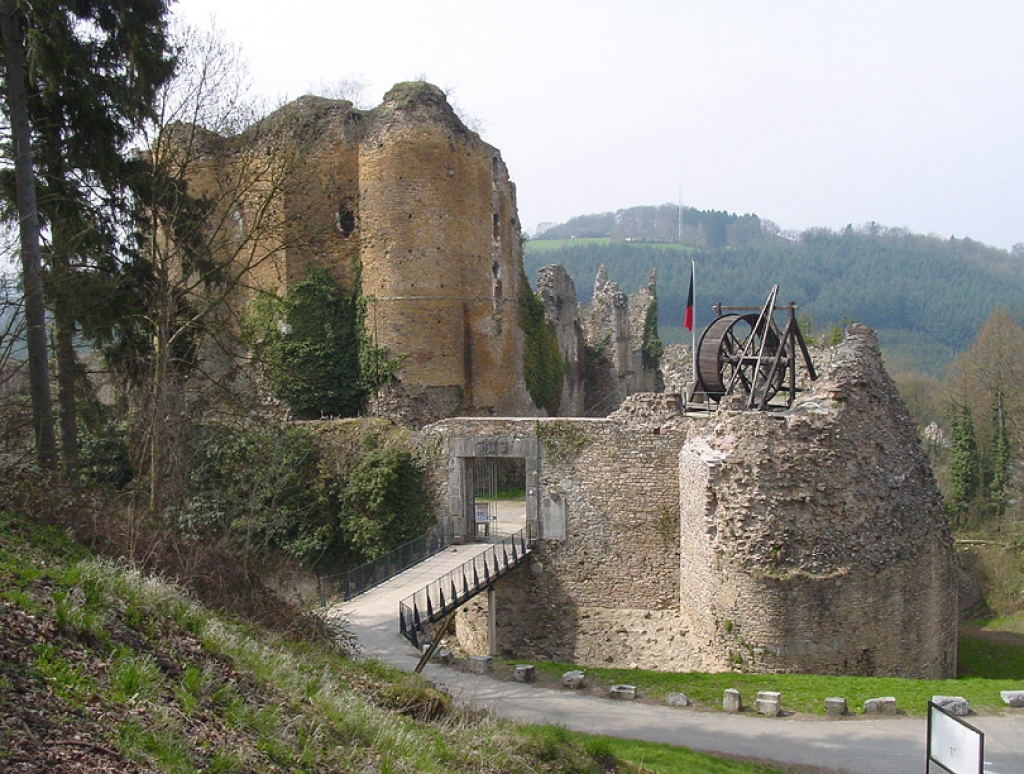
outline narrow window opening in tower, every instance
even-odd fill
[[[500,303],[503,298],[503,293],[501,267],[497,261],[492,262],[492,301],[496,312],[499,311]]]
[[[500,237],[500,226],[499,215],[495,212],[492,217],[492,223],[493,239],[498,240]]]
[[[347,237],[351,235],[355,229],[356,223],[355,214],[349,203],[343,202],[339,207],[336,217],[337,221],[337,229],[341,232],[342,236]]]

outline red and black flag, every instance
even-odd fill
[[[693,331],[694,325],[694,276],[693,267],[691,264],[691,273],[686,305],[684,325],[687,330]]]

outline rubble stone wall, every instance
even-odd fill
[[[539,451],[534,510],[541,525],[561,514],[565,527],[555,540],[542,534],[529,563],[497,582],[498,654],[520,658],[547,658],[584,664],[673,669],[783,671],[945,678],[955,674],[957,609],[953,551],[938,493],[910,421],[882,365],[874,334],[856,325],[830,354],[821,379],[788,410],[769,412],[723,410],[701,416],[682,416],[677,395],[634,395],[613,415],[603,420],[503,420],[487,425],[487,433],[535,434]],[[472,603],[456,618],[461,640],[476,648],[486,644],[486,608]],[[465,420],[459,427],[441,422],[432,432],[473,432]]]
[[[855,325],[837,348],[821,380],[785,413],[726,412],[690,438],[680,453],[682,584],[681,606],[690,616],[702,648],[724,664],[752,664],[759,670],[833,672],[937,678],[954,676],[957,620],[954,563],[951,542],[938,493],[909,417],[883,367],[873,332]]]

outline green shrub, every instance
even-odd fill
[[[350,546],[368,561],[424,533],[434,521],[434,515],[426,489],[423,471],[416,462],[410,450],[393,444],[368,450],[358,461],[347,477],[341,496],[342,515],[345,537]]]
[[[194,446],[189,497],[183,506],[170,512],[175,527],[187,537],[198,539],[211,535],[227,536],[248,553],[276,550],[285,551],[308,563],[316,562],[326,549],[336,528],[337,512],[326,493],[327,483],[319,476],[319,455],[305,427],[286,424],[232,425],[210,423],[198,427]]]
[[[80,458],[79,471],[84,483],[112,487],[116,489],[123,489],[133,480],[133,474],[127,442],[123,436],[115,433],[100,436],[84,433],[80,436],[79,449]]]
[[[169,511],[168,518],[180,533],[194,540],[224,536],[249,556],[276,551],[289,553],[313,568],[333,567],[341,562],[363,562],[426,532],[435,519],[422,468],[410,448],[394,443],[377,446],[374,439],[360,444],[329,464],[306,426],[289,424],[207,424],[199,427],[194,445],[189,497],[182,507]]]

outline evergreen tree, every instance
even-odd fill
[[[950,467],[951,482],[949,495],[947,501],[947,507],[954,520],[954,526],[960,527],[964,520],[972,502],[979,492],[979,467],[977,443],[970,408],[964,404],[954,403],[950,410],[950,432],[952,445]]]
[[[997,392],[990,415],[991,433],[986,461],[987,499],[992,516],[999,520],[1005,512],[1010,470],[1010,449],[1006,417],[1001,391]]]
[[[120,0],[111,4],[64,0],[4,1],[0,7],[4,36],[6,102],[16,146],[21,143],[34,148],[30,185],[5,185],[7,197],[18,204],[25,251],[25,231],[38,242],[40,227],[49,227],[50,243],[47,253],[47,299],[52,307],[57,351],[62,463],[67,479],[76,480],[77,440],[74,335],[79,328],[93,331],[111,307],[111,296],[122,261],[117,245],[123,242],[128,206],[126,191],[133,161],[128,159],[128,146],[146,120],[153,118],[157,92],[173,75],[174,63],[166,28],[167,3],[162,0]],[[35,220],[26,222],[21,207],[34,209]],[[29,255],[35,266],[22,270],[26,277],[43,262]],[[33,384],[33,391],[49,392],[47,385]],[[27,199],[29,186],[37,196],[34,203]],[[24,104],[18,100],[23,87]]]
[[[37,463],[46,471],[56,466],[56,445],[49,380],[49,375],[38,205],[36,193],[36,177],[33,157],[31,124],[29,118],[25,31],[17,0],[1,0],[0,5],[0,35],[3,45],[4,106],[10,125],[14,170],[16,214],[19,226],[23,292],[25,297],[26,340],[28,355],[30,392],[32,403]]]

